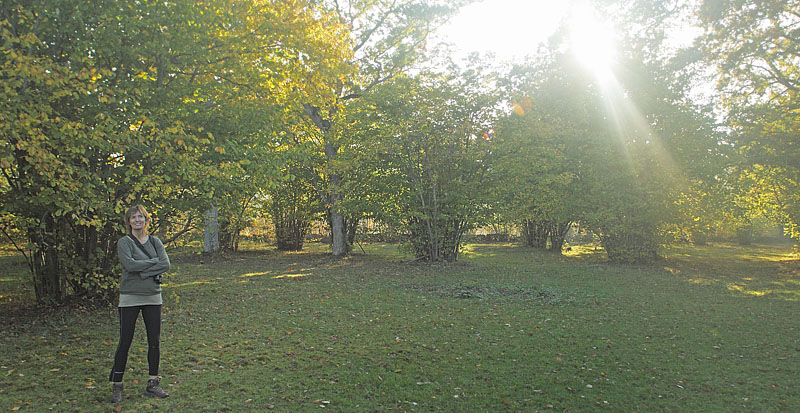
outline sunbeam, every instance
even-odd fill
[[[570,50],[597,78],[601,83],[610,81],[614,78],[613,69],[616,58],[616,37],[614,31],[610,25],[599,17],[596,11],[588,4],[584,3],[577,6],[572,10],[569,22]]]
[[[643,148],[646,153],[652,154],[653,158],[647,158],[655,161],[656,165],[649,164],[648,166],[657,167],[660,175],[675,178],[680,178],[680,171],[669,152],[663,143],[661,136],[653,128],[650,122],[631,98],[625,88],[612,73],[602,81],[598,80],[610,128],[622,147],[626,164],[634,172],[641,171],[643,159],[638,159],[631,151],[637,148],[636,152]]]

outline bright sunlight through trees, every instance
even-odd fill
[[[471,52],[491,53],[501,60],[514,60],[534,53],[539,45],[553,33],[567,12],[569,2],[559,2],[543,0],[489,0],[465,6],[449,23],[441,27],[438,33],[439,40],[453,44],[460,53],[467,54]]]
[[[613,79],[613,66],[616,55],[615,35],[612,27],[600,17],[591,5],[585,3],[572,10],[568,23],[570,40],[569,44],[571,50],[582,63],[591,70],[602,84]]]

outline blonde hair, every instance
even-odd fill
[[[151,219],[144,206],[140,205],[136,205],[129,208],[125,215],[125,227],[128,233],[132,233],[132,230],[130,222],[130,218],[136,213],[140,213],[144,216],[145,220],[145,224],[143,230],[143,234],[148,234],[148,229]]]

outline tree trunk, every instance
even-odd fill
[[[736,239],[738,244],[744,246],[748,246],[752,244],[754,239],[754,233],[753,228],[751,224],[745,224],[736,229]]]
[[[345,233],[344,217],[338,210],[335,204],[330,207],[330,215],[332,238],[332,255],[339,257],[344,257],[347,253],[347,247]]]
[[[708,238],[708,237],[704,231],[700,230],[694,230],[692,231],[691,232],[691,239],[693,244],[695,245],[702,246],[707,244]]]
[[[523,224],[523,231],[527,245],[539,249],[545,249],[547,245],[548,233],[548,226],[546,222],[530,220],[526,219]]]
[[[59,262],[59,255],[55,240],[47,238],[56,231],[54,220],[48,213],[43,220],[42,224],[45,228],[33,227],[28,228],[28,237],[32,244],[36,246],[36,250],[31,255],[33,267],[33,276],[35,296],[38,303],[51,304],[63,301],[64,291]]]
[[[359,223],[359,219],[345,219],[344,223],[346,238],[346,244],[348,248],[348,252],[352,251],[353,247],[355,244],[355,239]]]
[[[219,251],[220,247],[219,236],[219,223],[218,210],[216,206],[212,204],[211,208],[206,213],[204,236],[204,251],[207,253],[213,253]]]
[[[549,234],[551,243],[550,250],[556,252],[561,253],[566,236],[571,226],[571,222],[562,223],[556,222],[552,222],[550,225]]]
[[[310,226],[310,222],[305,221],[296,211],[290,211],[284,215],[274,214],[273,219],[275,230],[277,249],[281,251],[301,251],[303,247],[307,231]]]
[[[329,194],[326,200],[329,210],[329,217],[331,226],[332,254],[338,257],[346,256],[348,251],[346,239],[344,220],[338,205],[342,198],[339,186],[342,177],[334,171],[329,174]],[[329,168],[337,158],[339,146],[331,142],[328,135],[332,125],[331,121],[323,117],[319,108],[307,103],[303,103],[304,110],[311,120],[320,130],[325,138],[324,151]]]
[[[219,219],[218,216],[217,222],[219,245],[219,249],[223,251],[235,252],[236,250],[235,246],[237,234],[235,226],[231,224],[231,221],[227,219]]]
[[[331,172],[329,176],[329,183],[330,197],[329,195],[332,248],[332,254],[337,257],[341,257],[346,256],[348,252],[344,222],[344,218],[339,208],[342,197],[340,190],[341,175],[335,172]],[[330,143],[325,143],[325,152],[327,158],[330,164],[335,160],[338,153],[338,147]]]

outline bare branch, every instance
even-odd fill
[[[170,244],[170,243],[175,241],[176,240],[184,234],[194,229],[195,227],[196,226],[192,225],[193,217],[189,216],[183,229],[179,231],[171,237],[163,241],[164,245]]]
[[[29,268],[32,273],[34,272],[34,268],[32,259],[26,254],[25,250],[20,247],[8,233],[5,229],[6,228],[2,228],[2,231],[5,236],[10,240],[13,245],[15,249],[21,253],[25,259],[26,263],[28,264]]]

